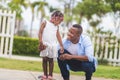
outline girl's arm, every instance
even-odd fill
[[[60,45],[61,53],[63,53],[64,49],[62,42],[62,40],[58,29],[57,31],[57,38]]]
[[[39,40],[39,50],[41,51],[45,49],[45,46],[43,45],[42,36],[44,28],[45,28],[46,22],[42,22],[40,27],[38,36]]]
[[[39,41],[40,42],[42,42],[42,36],[44,28],[45,28],[46,22],[42,22],[40,27],[38,35]]]

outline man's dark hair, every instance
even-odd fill
[[[61,11],[57,10],[53,12],[51,16],[54,17],[52,16],[58,17],[56,16],[60,17],[64,17],[63,13]]]
[[[73,27],[78,29],[78,32],[81,34],[83,31],[82,26],[78,24],[74,24]]]

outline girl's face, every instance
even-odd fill
[[[53,19],[52,17],[52,22],[56,25],[58,25],[64,20],[59,18],[61,17],[54,17]]]

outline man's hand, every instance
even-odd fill
[[[61,56],[60,54],[60,59],[63,60],[68,60],[72,59],[72,55],[68,54],[62,54]]]

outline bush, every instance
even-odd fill
[[[98,63],[101,65],[108,65],[108,61],[104,59],[98,59]]]
[[[24,55],[35,56],[39,56],[38,45],[38,39],[36,39],[25,37],[19,37],[15,36],[14,38],[13,49],[13,54],[20,55]]]
[[[28,37],[29,35],[27,31],[25,30],[21,30],[17,32],[18,37],[19,36]]]

